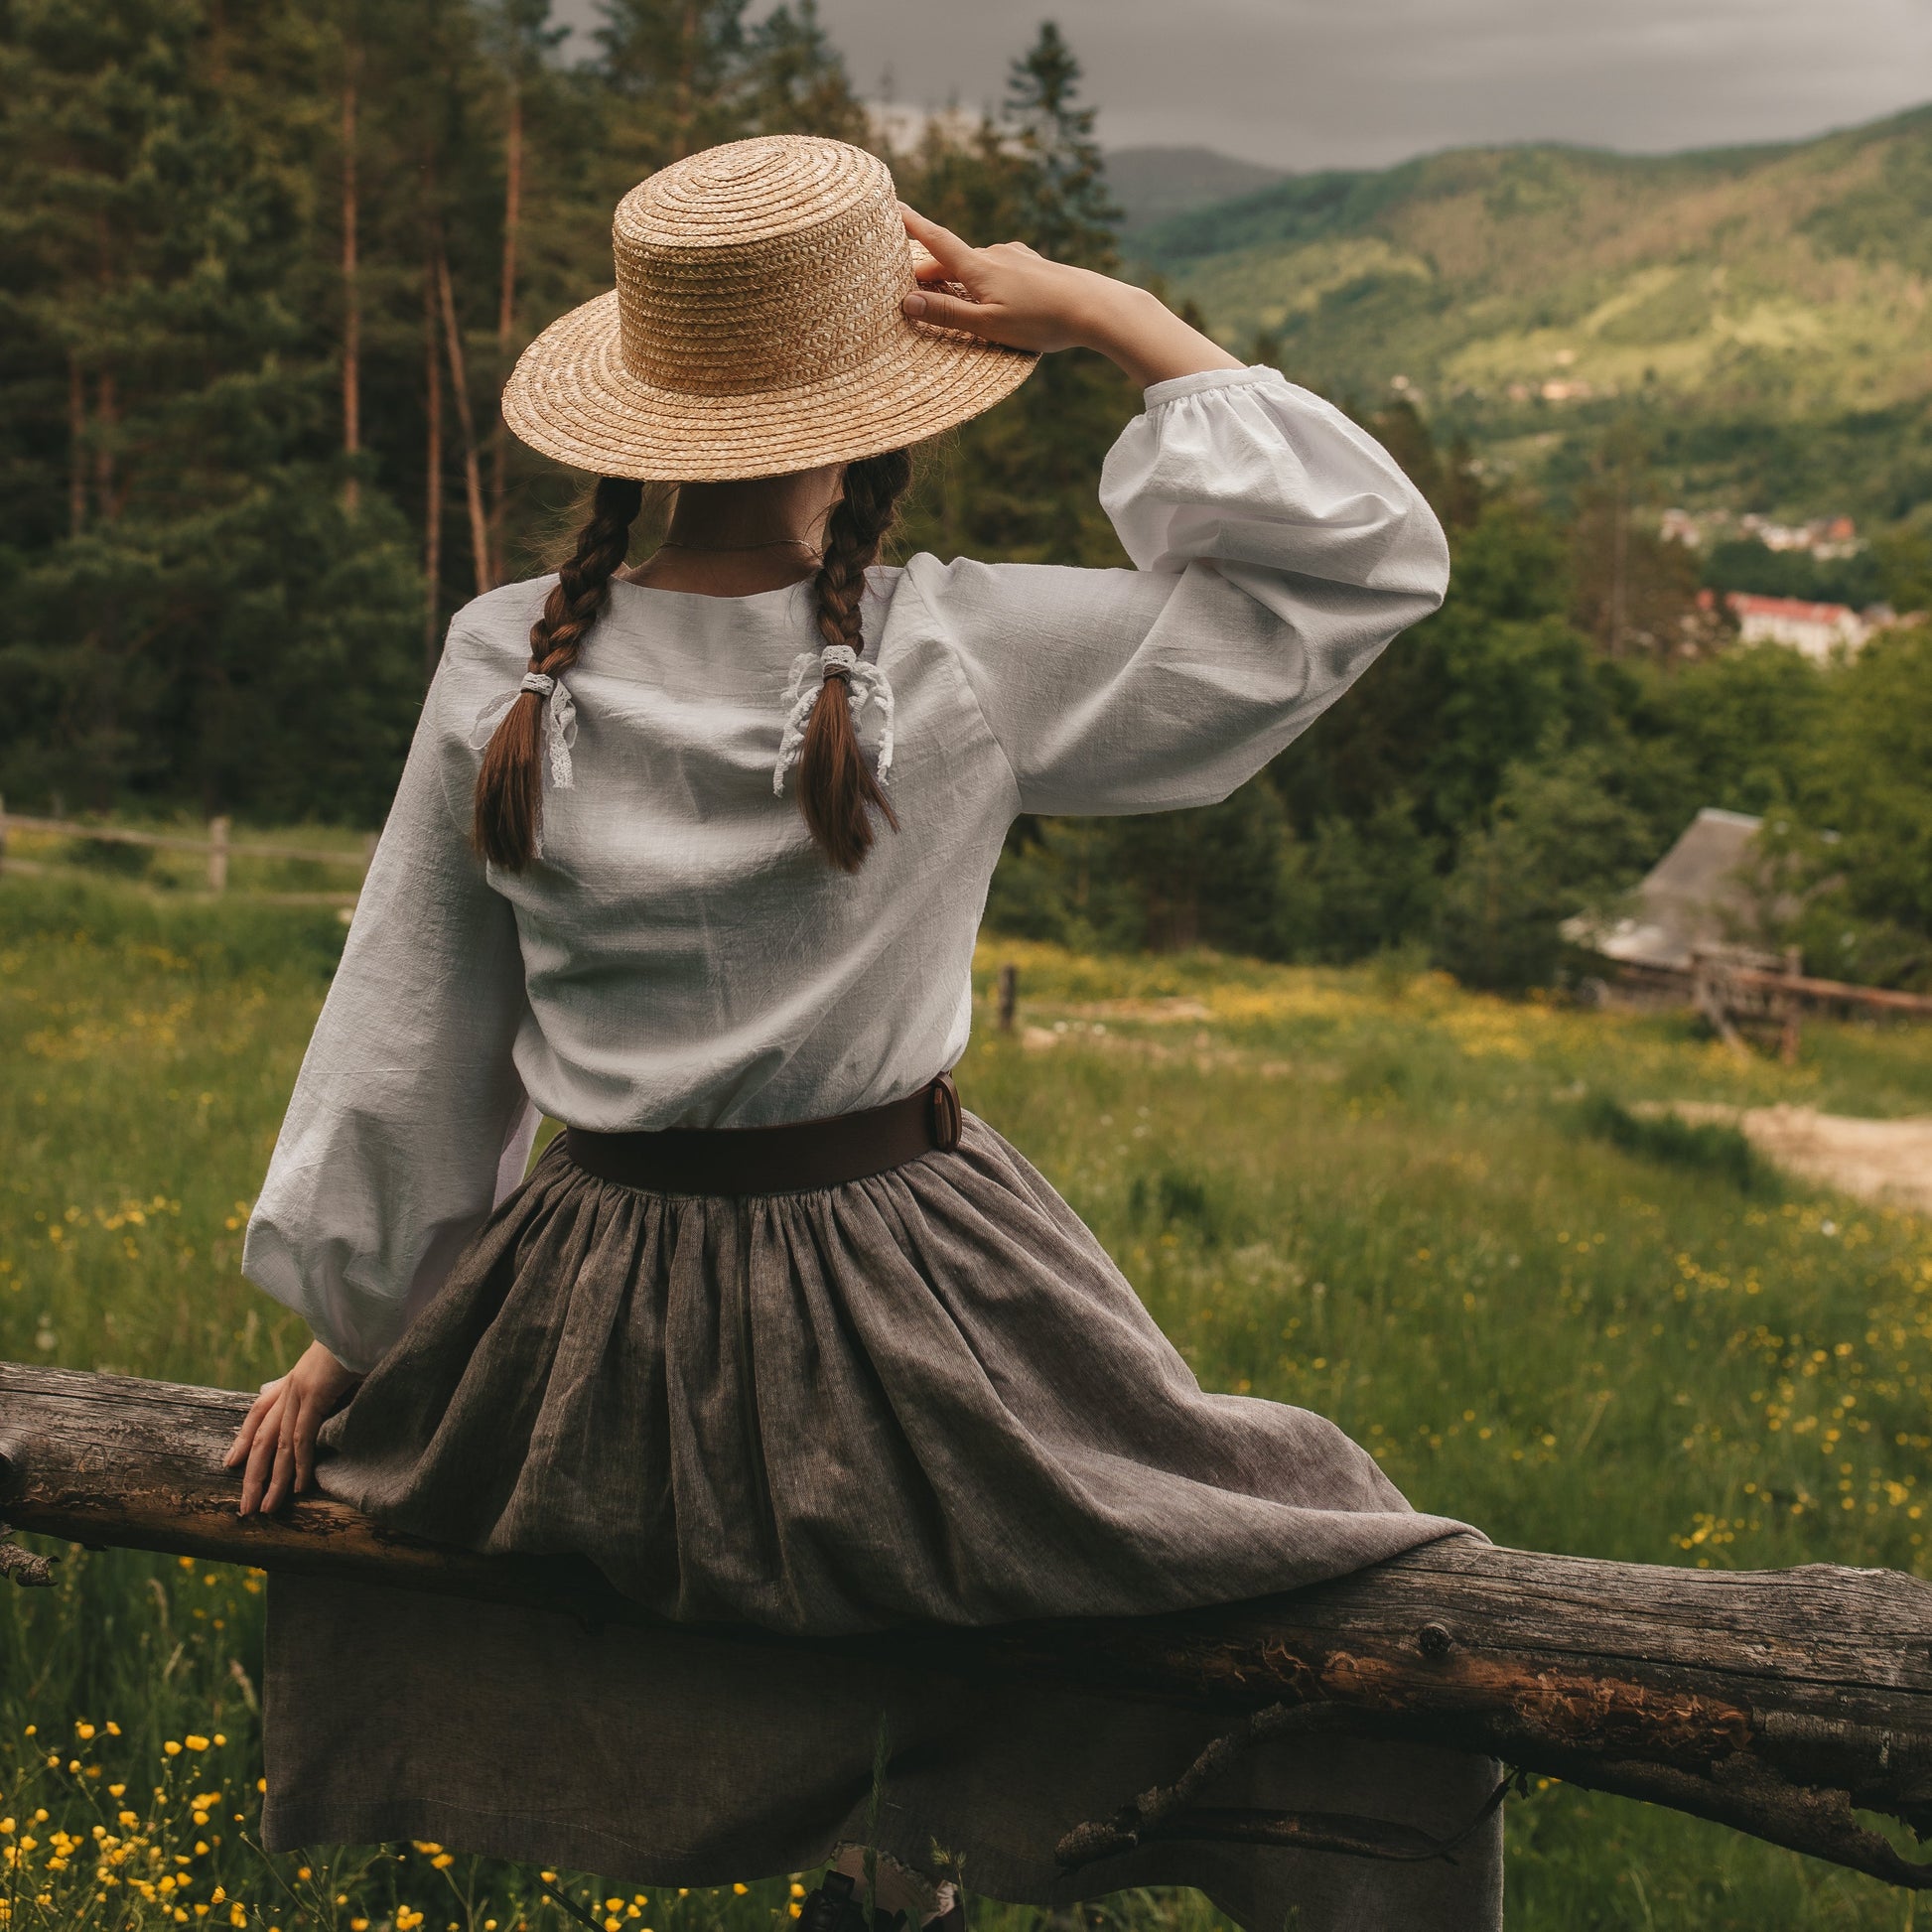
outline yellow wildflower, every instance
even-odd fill
[[[180,1742],[173,1740],[166,1740],[163,1745],[164,1754],[170,1757],[177,1756],[181,1753],[183,1747]]]
[[[208,1748],[210,1740],[206,1736],[191,1733],[185,1737],[184,1741],[188,1749],[198,1752],[204,1751]]]

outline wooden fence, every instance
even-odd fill
[[[206,838],[183,833],[159,833],[7,812],[0,799],[0,869],[31,870],[27,864],[9,856],[9,834],[16,831],[147,848],[206,853],[207,892],[217,895],[227,892],[231,858],[259,858],[302,861],[352,871],[359,877],[365,875],[375,846],[375,834],[366,835],[360,850],[343,851],[271,841],[236,840],[231,837],[231,819],[224,814],[208,819]],[[292,894],[259,895],[285,902],[353,903],[355,893]]]
[[[1903,1574],[1823,1566],[1756,1574],[1650,1567],[1504,1550],[1462,1536],[1348,1578],[1283,1596],[1163,1616],[881,1633],[830,1647],[898,1660],[952,1679],[1021,1674],[1197,1707],[1223,1734],[1166,1787],[1131,1795],[1106,1819],[1064,1822],[1058,1857],[1070,1868],[1150,1837],[1217,1839],[1390,1858],[1449,1855],[1452,1840],[1422,1847],[1389,1823],[1212,1807],[1215,1780],[1233,1757],[1269,1735],[1337,1733],[1430,1743],[1497,1756],[1507,1765],[1679,1810],[1913,1889],[1932,1888],[1932,1865],[1913,1863],[1856,1813],[1878,1812],[1932,1837],[1932,1586]],[[304,1497],[274,1518],[237,1515],[238,1478],[221,1468],[222,1453],[252,1399],[244,1394],[0,1362],[0,1508],[19,1529],[94,1546],[118,1545],[534,1607],[634,1627],[642,1644],[662,1625],[576,1558],[485,1557],[410,1539],[325,1497]],[[49,1559],[8,1543],[0,1525],[0,1574],[46,1584]],[[709,1634],[740,1641],[791,1640],[723,1628]]]

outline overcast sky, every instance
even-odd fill
[[[869,98],[889,69],[898,101],[917,106],[997,100],[1009,58],[1031,39],[1042,15],[1056,18],[1082,62],[1107,145],[1199,144],[1283,168],[1383,164],[1452,145],[1545,138],[1644,151],[1799,137],[1872,118],[1932,97],[1932,0],[820,0],[820,15]],[[590,20],[597,0],[556,0],[559,19]]]

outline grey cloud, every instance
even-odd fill
[[[968,107],[999,98],[1009,58],[1030,39],[1043,13],[1057,19],[1083,62],[1108,143],[1199,142],[1281,166],[1378,165],[1437,147],[1550,137],[1643,151],[1800,136],[1913,105],[1932,86],[1932,5],[1908,0],[820,0],[821,15],[866,90],[890,65],[899,99],[924,106],[956,96]]]

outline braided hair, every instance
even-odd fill
[[[633,480],[602,479],[596,485],[591,512],[530,635],[530,670],[553,679],[575,663],[580,647],[608,600],[610,581],[625,560],[631,526],[642,508],[643,486]],[[541,696],[526,689],[514,699],[488,742],[479,772],[474,803],[473,842],[483,858],[509,872],[522,872],[534,857],[541,814]]]
[[[831,673],[810,715],[798,759],[796,797],[814,843],[830,864],[848,874],[860,870],[876,839],[871,813],[876,810],[896,832],[898,820],[862,754],[842,673]],[[862,649],[862,604],[868,568],[875,562],[893,526],[912,472],[907,453],[898,450],[851,462],[845,470],[842,497],[828,518],[821,565],[812,585],[817,626],[824,644]]]

